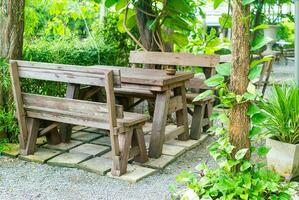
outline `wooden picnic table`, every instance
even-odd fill
[[[180,140],[189,140],[188,117],[185,83],[193,77],[193,73],[185,72],[178,72],[174,75],[167,75],[165,71],[161,70],[136,68],[118,67],[112,67],[121,69],[121,88],[114,88],[116,94],[125,97],[131,97],[144,98],[144,94],[148,94],[146,98],[151,98],[155,100],[155,106],[153,118],[152,130],[149,149],[149,156],[155,158],[159,158],[162,154],[163,142],[176,138]],[[177,128],[166,134],[165,131],[167,119],[167,116],[172,113],[176,113]],[[68,86],[66,97],[70,98],[74,98],[75,90],[73,85]],[[110,66],[97,66],[103,68],[113,68]]]
[[[121,68],[121,78],[122,88],[115,88],[115,92],[116,94],[140,97],[139,94],[144,97],[144,93],[147,93],[149,98],[155,97],[155,106],[153,118],[152,131],[150,140],[149,153],[149,157],[157,158],[161,156],[164,142],[178,137],[179,140],[189,140],[188,117],[185,83],[189,81],[194,75],[193,73],[185,72],[178,72],[174,75],[167,75],[165,71],[161,70],[134,68]],[[166,123],[168,115],[175,112],[176,114],[177,128],[166,134],[165,131]]]

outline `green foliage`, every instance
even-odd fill
[[[269,135],[280,141],[292,144],[299,144],[299,88],[295,83],[290,85],[286,84],[281,86],[275,85],[270,89],[269,97],[261,102],[259,106],[264,116],[263,120],[259,120],[263,127],[267,130]],[[257,113],[254,115],[261,114]]]
[[[0,133],[4,132],[8,136],[8,140],[4,141],[3,142],[0,146],[2,146],[6,142],[17,142],[18,126],[16,120],[14,116],[14,107],[12,102],[11,85],[10,79],[9,75],[8,64],[6,60],[0,58],[0,80],[1,82],[0,87],[2,87],[4,105],[1,107],[0,105]]]
[[[99,11],[99,4],[95,1],[85,0],[81,1],[69,0],[61,0],[57,1],[47,0],[39,1],[41,0],[26,0],[25,15],[26,22],[25,25],[25,34],[26,38],[31,38],[37,36],[37,35],[49,38],[55,38],[65,36],[71,36],[78,35],[85,38],[90,34],[88,27],[90,27],[98,15]]]
[[[291,43],[291,47],[292,46],[294,45],[295,37],[295,23],[293,22],[289,19],[286,18],[282,20],[282,21],[279,25],[279,27],[277,31],[277,39],[280,40],[284,40]]]

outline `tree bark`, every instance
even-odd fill
[[[0,14],[0,56],[7,59],[21,59],[22,55],[23,40],[24,24],[24,12],[25,0],[0,0],[1,7]]]
[[[242,6],[242,0],[233,0],[232,9],[232,20],[233,24],[232,29],[232,72],[230,85],[230,89],[237,94],[241,95],[245,93],[247,89],[249,83],[248,76],[250,61],[250,21],[249,17],[250,13],[250,6]],[[232,109],[230,114],[229,129],[230,141],[233,146],[235,146],[234,154],[239,150],[243,148],[250,148],[250,141],[249,137],[250,125],[250,119],[246,114],[248,107],[248,103],[235,104]],[[250,154],[248,150],[247,159],[250,159]]]
[[[25,0],[0,0],[0,57],[7,59],[7,60],[12,59],[21,59],[22,57],[23,38],[24,26],[24,14]],[[3,107],[5,103],[4,96],[2,81],[1,79],[0,88],[0,107]],[[3,79],[3,73],[1,70],[0,78]]]

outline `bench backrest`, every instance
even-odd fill
[[[102,69],[98,67],[88,67],[69,65],[42,63],[23,61],[10,61],[10,68],[13,90],[20,126],[25,126],[24,122],[20,122],[21,115],[28,117],[47,120],[79,125],[101,128],[108,130],[113,130],[117,125],[117,118],[123,118],[123,107],[115,104],[114,87],[121,87],[120,73],[120,69]],[[51,81],[75,84],[87,85],[105,87],[106,93],[107,103],[102,103],[56,97],[25,93],[21,93],[20,78],[25,78]]]
[[[130,53],[129,62],[133,64],[143,64],[156,65],[169,66],[192,67],[202,67],[205,78],[209,78],[216,73],[215,67],[219,64],[220,56],[216,55],[196,55],[189,53],[177,53],[163,52],[159,52],[131,51]],[[190,82],[187,87],[194,88],[205,89],[204,86],[203,80],[199,80],[194,77]]]

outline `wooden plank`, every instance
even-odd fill
[[[194,110],[192,118],[191,128],[190,133],[190,138],[196,140],[200,139],[203,129],[203,121],[204,117],[205,109],[206,104],[201,104],[203,105],[196,105],[194,106]]]
[[[100,113],[106,114],[105,116],[107,115],[108,111],[107,104],[105,103],[94,102],[79,100],[62,98],[58,97],[53,97],[41,95],[30,94],[26,93],[22,93],[23,98],[25,107],[29,107],[33,106],[43,108],[50,108],[59,110],[68,111],[75,113],[81,114],[83,115],[94,116],[98,115]],[[123,116],[123,107],[117,104],[116,109],[116,114],[119,118]]]
[[[175,88],[174,91],[174,95],[177,96],[181,96],[182,99],[183,109],[180,110],[176,112],[176,118],[178,127],[179,126],[184,126],[185,130],[183,134],[179,135],[178,138],[180,140],[185,141],[189,139],[189,135],[188,120],[187,102],[186,97],[186,90],[184,86],[180,86],[182,87]]]
[[[140,126],[136,128],[135,129],[133,133],[132,143],[132,147],[137,146],[139,150],[139,154],[138,154],[134,156],[134,160],[137,162],[144,163],[148,160],[146,148],[144,136],[144,134],[141,126]]]
[[[113,84],[113,73],[108,71],[105,75],[105,83],[106,99],[108,111],[108,117],[110,134],[111,146],[113,158],[113,163],[111,173],[114,175],[121,175],[122,171],[121,172],[122,167],[121,152],[121,146],[119,142],[119,137],[115,132],[115,127],[117,127],[116,112],[115,100]]]
[[[26,148],[25,152],[22,152],[26,155],[32,155],[35,151],[36,144],[36,140],[38,135],[39,125],[40,123],[38,119],[29,118],[27,124],[28,125],[27,129],[29,134],[28,133],[28,138],[26,146]]]
[[[177,137],[185,132],[185,127],[183,126],[178,126],[180,127],[175,128],[177,129],[171,130],[170,131],[165,133],[165,137],[164,142],[177,138]]]
[[[125,174],[127,170],[127,166],[130,153],[131,142],[132,142],[133,129],[128,130],[130,131],[123,133],[125,134],[120,134],[118,137],[119,141],[120,155],[120,166],[118,170],[119,170],[119,173],[113,174],[113,170],[111,171],[113,175],[121,176],[121,175]]]
[[[196,55],[189,53],[179,53],[161,52],[157,52],[147,51],[149,52],[141,51],[131,51],[130,54],[129,61],[130,63],[145,64],[169,65],[190,66],[210,67],[214,67],[219,63],[220,57],[221,56],[215,55]]]
[[[115,75],[114,85],[120,87],[121,83],[120,76],[120,69],[102,69],[98,67],[86,67],[70,65],[66,65],[46,63],[40,63],[24,61],[15,61],[18,63],[19,73],[20,78],[29,78],[33,79],[53,81],[71,83],[90,85],[99,86],[104,86],[104,78],[107,71],[112,70]]]
[[[48,132],[49,134],[49,130],[50,131],[57,128],[59,125],[59,123],[55,122],[45,128],[40,132],[39,136],[43,136],[47,134]]]
[[[150,140],[149,153],[149,157],[154,158],[159,158],[162,154],[162,150],[164,141],[165,133],[165,129],[168,111],[168,108],[170,96],[170,92],[168,89],[167,91],[162,93],[158,93],[156,99],[154,115],[153,120],[152,132]]]
[[[20,144],[20,148],[21,150],[25,150],[28,136],[25,113],[23,106],[23,101],[21,95],[21,90],[19,78],[19,74],[18,69],[17,62],[11,61],[10,64],[10,74],[12,85],[12,89],[15,102],[16,106],[16,113],[20,130],[19,140]]]
[[[174,96],[176,97],[172,97],[169,102],[169,105],[168,114],[171,114],[178,111],[183,109],[183,105],[182,96]]]

